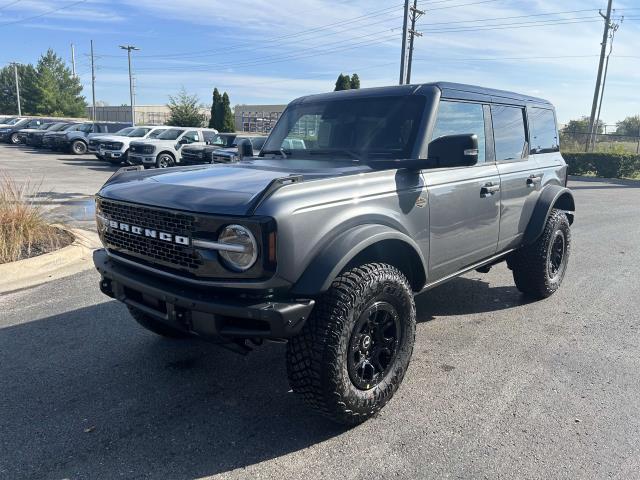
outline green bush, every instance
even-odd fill
[[[598,152],[588,153],[582,153],[566,152],[563,156],[568,165],[568,173],[571,175],[593,175],[606,178],[640,178],[640,155],[617,153],[602,153]]]

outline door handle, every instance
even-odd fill
[[[542,178],[541,176],[535,175],[531,175],[527,180],[526,182],[528,187],[533,188],[538,184],[541,182]]]
[[[490,183],[485,184],[481,189],[480,194],[481,198],[485,198],[493,195],[499,191],[500,189],[500,185],[498,184],[494,184],[490,182]]]

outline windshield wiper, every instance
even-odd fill
[[[264,150],[260,153],[264,155],[267,154],[278,154],[282,156],[284,160],[285,159],[289,156],[285,153],[284,149],[279,149],[281,150]]]
[[[329,155],[333,154],[338,155],[348,155],[354,160],[360,161],[362,158],[361,156],[352,150],[346,149],[316,149],[314,150],[308,150],[308,155]]]

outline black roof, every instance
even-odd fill
[[[544,99],[508,91],[493,89],[475,85],[439,81],[423,84],[401,85],[348,90],[312,95],[299,98],[293,102],[303,102],[306,100],[313,101],[334,99],[339,96],[349,97],[368,96],[405,95],[420,94],[424,94],[427,89],[434,88],[441,90],[443,97],[450,98],[470,98],[485,97],[483,99],[496,101],[500,99],[515,101],[519,103],[532,103],[550,105],[550,102]]]

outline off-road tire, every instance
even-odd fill
[[[287,371],[290,386],[312,409],[337,422],[348,425],[356,425],[376,414],[392,397],[402,381],[411,357],[415,336],[416,313],[412,289],[406,277],[395,267],[385,264],[368,264],[347,271],[335,279],[330,288],[318,301],[301,333],[288,342],[286,355]],[[395,347],[395,354],[389,362],[386,373],[376,385],[368,389],[358,388],[352,380],[349,361],[354,331],[363,315],[381,302],[390,304],[397,311],[401,333]]]
[[[171,327],[135,308],[136,307],[127,306],[131,315],[137,323],[146,329],[156,334],[167,338],[178,339],[185,339],[191,336],[187,333]]]
[[[13,133],[10,137],[9,139],[11,144],[16,145],[20,144],[20,139],[18,135],[18,133]]]
[[[75,140],[71,145],[70,149],[71,153],[72,153],[76,155],[82,155],[86,153],[87,153],[88,148],[86,144],[82,141],[80,140]]]
[[[156,165],[157,168],[166,168],[173,167],[175,164],[175,159],[171,154],[167,153],[162,153],[157,156]]]
[[[571,239],[570,224],[565,213],[557,209],[553,209],[547,220],[542,235],[533,243],[520,249],[508,260],[516,286],[522,293],[531,298],[542,299],[549,297],[559,288],[565,275],[570,253]],[[562,256],[558,269],[553,268],[552,256],[556,253],[555,259],[557,264],[558,238],[562,238],[563,248]]]

